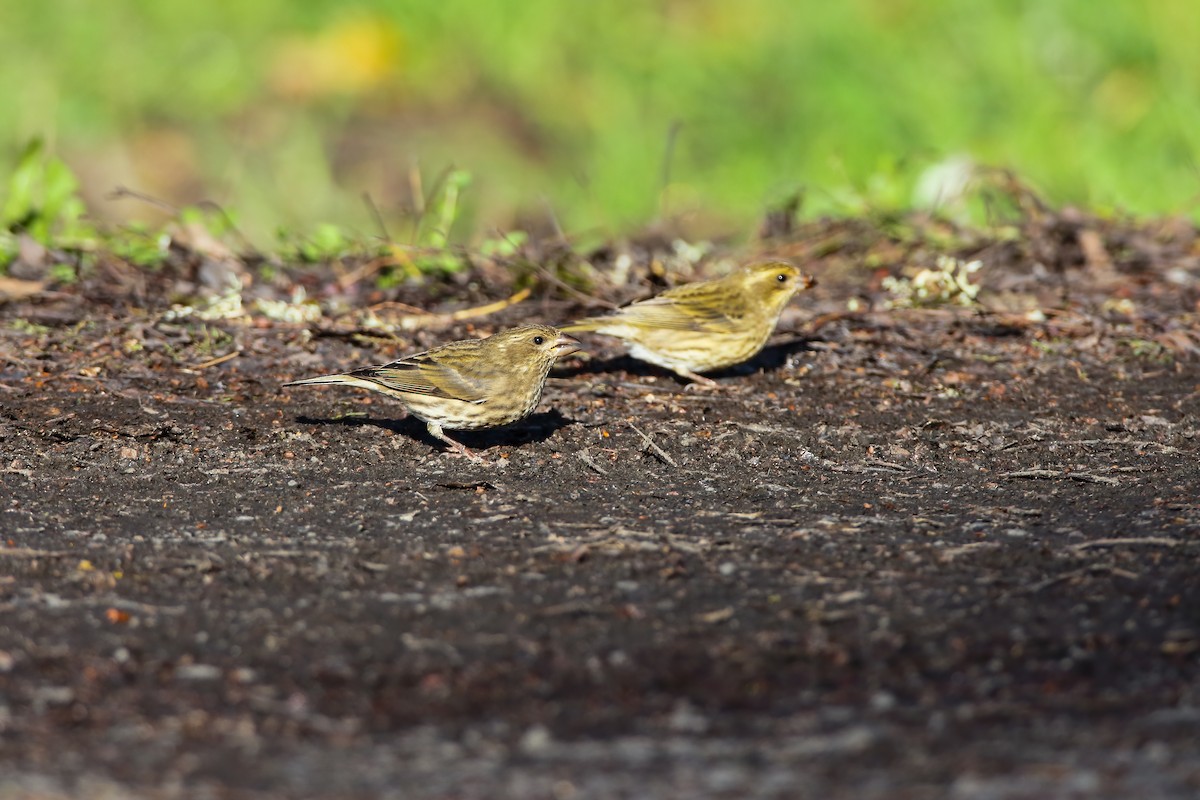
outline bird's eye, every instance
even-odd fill
[[[539,346],[545,343],[545,339],[542,335],[537,335],[532,340],[534,344]]]
[[[777,281],[784,284],[788,279],[788,275],[781,273],[776,276]]]

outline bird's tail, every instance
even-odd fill
[[[612,320],[604,317],[591,317],[574,321],[568,324],[559,327],[559,330],[569,333],[578,332],[597,332],[607,324],[612,322]]]
[[[352,386],[369,389],[378,389],[377,382],[367,379],[356,373],[341,373],[310,378],[284,383],[283,386],[313,385],[332,385],[336,384]]]

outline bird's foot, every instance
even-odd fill
[[[677,374],[687,379],[692,382],[685,385],[684,392],[691,392],[716,389],[721,386],[718,382],[705,376],[686,370],[676,370]]]

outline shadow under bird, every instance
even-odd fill
[[[555,328],[543,325],[529,325],[502,331],[487,338],[456,341],[382,365],[290,382],[284,386],[338,384],[364,388],[396,398],[413,415],[426,423],[429,434],[467,457],[478,459],[464,444],[448,437],[443,430],[476,430],[496,427],[519,421],[535,411],[552,365],[557,359],[580,350],[579,341]]]
[[[815,280],[787,262],[771,261],[746,267],[720,279],[687,284],[672,288],[652,298],[632,303],[607,316],[585,318],[561,327],[566,332],[595,332],[625,340],[630,356],[668,369],[687,379],[710,385],[717,385],[712,379],[696,374],[729,367],[750,359],[760,351],[773,331],[785,306],[794,295],[815,285]]]

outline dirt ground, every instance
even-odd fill
[[[762,356],[700,390],[624,357],[614,340],[588,339],[591,355],[559,366],[536,415],[514,429],[460,436],[490,463],[454,458],[388,400],[338,388],[279,388],[286,380],[388,360],[434,343],[535,318],[555,321],[582,312],[578,298],[554,290],[475,322],[386,337],[323,322],[167,319],[167,276],[138,277],[134,290],[112,274],[0,305],[0,798],[329,797],[458,798],[1189,798],[1200,796],[1200,333],[1200,253],[1192,229],[1103,230],[1100,252],[1080,224],[1039,251],[981,242],[984,308],[885,309],[880,278],[925,255],[886,237],[863,246],[895,257],[868,271],[852,228],[802,229],[777,250],[822,279],[817,290],[797,298]],[[505,296],[484,282],[464,288],[486,299]]]

